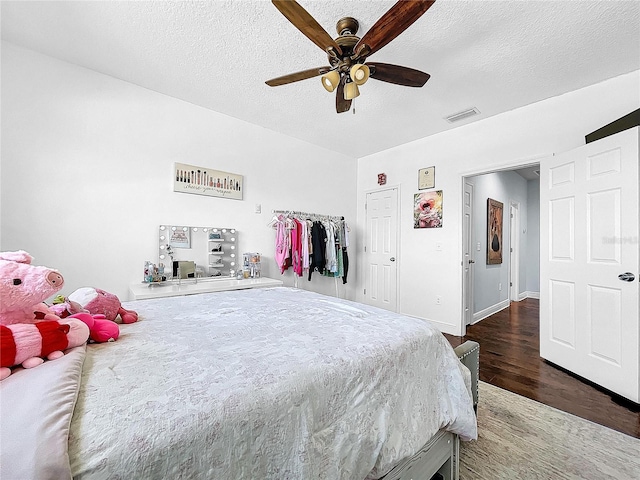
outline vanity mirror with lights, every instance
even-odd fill
[[[172,280],[195,278],[193,279],[207,278],[211,279],[235,277],[237,261],[237,248],[238,232],[235,228],[199,227],[178,225],[160,225],[158,238],[159,258],[158,266],[164,270],[165,277]]]
[[[264,277],[241,279],[236,277],[237,269],[242,270],[243,257],[238,258],[238,231],[233,228],[201,227],[170,225],[160,225],[158,237],[158,266],[166,280],[130,284],[129,299],[134,300],[207,293],[223,291],[283,286],[283,281]]]

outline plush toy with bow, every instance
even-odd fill
[[[107,320],[105,315],[99,314],[93,315],[78,303],[70,300],[62,295],[57,295],[53,301],[53,305],[49,308],[61,318],[73,317],[81,320],[86,323],[90,330],[90,341],[98,343],[115,341],[119,336],[119,325],[113,321]]]
[[[117,296],[100,289],[89,287],[84,287],[78,289],[69,295],[67,298],[71,305],[75,304],[79,306],[86,312],[96,315],[103,315],[108,320],[115,322],[120,318],[121,322],[125,324],[133,323],[138,320],[138,314],[134,311],[123,308],[121,303]]]

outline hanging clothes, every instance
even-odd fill
[[[343,218],[289,211],[276,216],[269,225],[276,229],[276,247],[275,260],[282,275],[291,266],[296,276],[302,276],[308,273],[309,282],[314,271],[329,277],[341,277],[346,285],[349,265],[347,250],[349,243],[348,234],[349,230]]]
[[[311,234],[311,238],[313,253],[310,257],[310,263],[308,279],[310,282],[312,273],[317,270],[320,274],[324,273],[326,262],[326,248],[327,236],[325,227],[318,221],[314,221],[312,227]]]
[[[326,270],[331,273],[337,272],[336,244],[336,240],[335,235],[336,234],[333,222],[327,221],[323,223],[325,228],[327,240],[325,246]]]
[[[281,272],[287,256],[287,250],[286,231],[285,222],[283,216],[280,214],[275,222],[274,228],[276,229],[275,246],[275,260],[278,267]]]
[[[344,220],[342,223],[342,228],[343,240],[342,244],[343,266],[343,274],[342,278],[343,280],[343,284],[347,284],[347,277],[349,265],[349,260],[348,256],[347,249],[349,245],[349,228],[346,222]]]
[[[302,242],[301,235],[302,225],[299,220],[294,218],[292,221],[291,236],[291,256],[293,269],[295,274],[301,277],[303,273],[302,262]]]
[[[301,255],[302,259],[302,269],[303,273],[309,270],[309,265],[309,229],[309,225],[308,221],[304,220],[301,223],[301,235],[300,235],[302,247],[302,251]]]

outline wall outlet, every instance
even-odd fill
[[[439,305],[441,304],[441,296],[436,296],[436,304]]]

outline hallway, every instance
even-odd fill
[[[509,307],[467,328],[467,334],[464,338],[444,334],[454,347],[467,340],[473,340],[480,343],[480,380],[532,399],[640,439],[640,406],[602,390],[543,360],[539,355],[539,301],[535,299],[526,299],[519,302],[512,302]],[[482,398],[478,406],[482,409]]]

